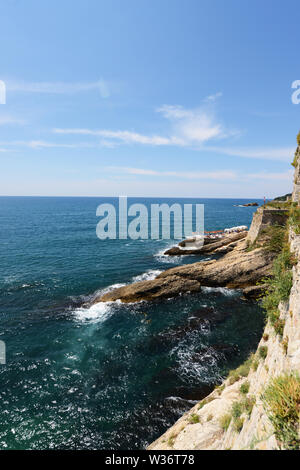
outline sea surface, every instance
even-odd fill
[[[241,299],[241,292],[218,288],[204,288],[198,295],[186,295],[160,302],[123,305],[118,302],[91,306],[92,299],[98,294],[116,286],[154,277],[160,272],[169,268],[210,258],[206,256],[169,257],[163,255],[164,250],[178,242],[173,240],[99,240],[96,235],[96,208],[101,203],[117,203],[117,199],[93,198],[0,197],[0,339],[6,343],[8,362],[0,367],[0,449],[142,449],[167,429],[184,412],[213,389],[231,369],[240,364],[257,345],[263,329],[263,314],[258,304]],[[255,207],[236,207],[251,200],[215,199],[131,199],[128,203],[141,202],[148,206],[153,203],[205,204],[205,230],[216,230],[237,225],[250,225]],[[218,316],[216,322],[198,321],[202,314]]]

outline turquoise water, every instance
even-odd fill
[[[202,260],[209,257],[194,256],[169,258],[162,255],[163,251],[175,243],[170,240],[114,240],[100,241],[96,236],[96,208],[100,203],[117,201],[105,198],[12,198],[0,197],[0,340],[5,341],[7,350],[7,365],[0,365],[0,449],[43,449],[50,448],[73,449],[141,449],[157,437],[197,400],[205,396],[229,369],[239,364],[257,344],[263,328],[262,312],[254,302],[241,300],[240,291],[205,288],[201,293],[155,303],[141,303],[133,305],[101,304],[91,307],[90,303],[95,295],[115,285],[153,277],[159,272],[174,266]],[[249,225],[255,208],[233,207],[247,200],[157,200],[129,200],[129,202],[205,203],[205,230],[215,230],[236,225]],[[209,323],[202,318],[207,312],[217,317],[215,322]]]

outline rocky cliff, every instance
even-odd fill
[[[196,405],[180,419],[162,436],[149,446],[148,450],[213,450],[239,450],[258,449],[256,450],[300,449],[300,359],[300,211],[298,207],[300,199],[300,140],[298,135],[298,146],[294,159],[295,175],[289,222],[281,249],[274,261],[273,274],[269,289],[263,302],[268,313],[265,330],[256,352],[235,371],[231,371],[228,378],[205,399]],[[269,226],[274,226],[274,214],[271,209],[259,209],[254,218],[248,237],[248,243],[255,249],[250,252],[255,256],[261,254],[255,247],[260,234]],[[281,224],[285,217],[286,205],[282,212],[275,216],[276,223]]]

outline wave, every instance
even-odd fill
[[[99,302],[89,307],[84,307],[76,309],[73,313],[76,320],[83,322],[89,321],[100,322],[104,321],[109,317],[113,310],[113,304],[120,302],[118,301],[116,302]]]
[[[165,249],[161,250],[155,254],[154,255],[155,258],[161,263],[175,264],[179,264],[183,262],[183,257],[181,256],[171,256],[163,254],[165,253],[165,251],[169,248],[163,248]]]
[[[155,278],[163,271],[159,270],[150,270],[140,275],[134,276],[132,279],[133,283],[137,282],[156,279]]]
[[[235,289],[231,289],[224,287],[202,287],[201,292],[209,294],[214,293],[220,293],[226,296],[234,296],[238,294],[239,292],[239,290]]]
[[[82,299],[85,303],[85,305],[74,310],[73,314],[76,320],[85,322],[86,321],[94,321],[99,322],[104,321],[113,313],[114,307],[121,304],[121,301],[119,300],[111,302],[98,302],[92,305],[86,306],[87,303],[90,304],[97,298],[111,291],[128,285],[128,283],[117,283],[101,289],[97,291],[91,295]],[[162,271],[158,270],[149,270],[142,274],[133,277],[131,282],[136,282],[155,279]],[[127,306],[131,304],[128,302]]]

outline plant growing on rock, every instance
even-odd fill
[[[266,358],[268,353],[268,349],[267,346],[261,346],[258,351],[259,355],[259,356],[261,359],[265,359]]]
[[[191,424],[195,424],[200,423],[200,417],[195,413],[191,414],[191,415],[189,419],[189,423]]]
[[[285,337],[282,342],[282,346],[285,354],[287,354],[288,350],[288,344],[289,342],[288,337]]]
[[[274,379],[266,389],[262,396],[262,399],[269,418],[274,428],[276,437],[285,449],[294,450],[300,450],[299,422],[300,420],[300,379],[298,374],[293,373],[291,374],[284,374]]]
[[[220,418],[219,423],[224,432],[225,431],[228,429],[231,422],[232,418],[231,414],[227,413],[229,414],[225,414]]]
[[[240,433],[243,427],[244,421],[244,419],[239,417],[240,418],[238,418],[234,421],[233,428],[235,432]]]
[[[249,391],[250,386],[250,382],[248,380],[244,382],[240,387],[240,391],[243,395],[244,393],[246,396]]]
[[[273,270],[273,276],[269,279],[265,279],[264,281],[268,286],[266,293],[262,301],[262,305],[266,312],[272,326],[274,326],[276,333],[282,335],[284,325],[280,319],[280,314],[278,308],[280,302],[288,300],[292,285],[292,268],[295,262],[287,244],[286,244],[281,252],[274,261]]]

